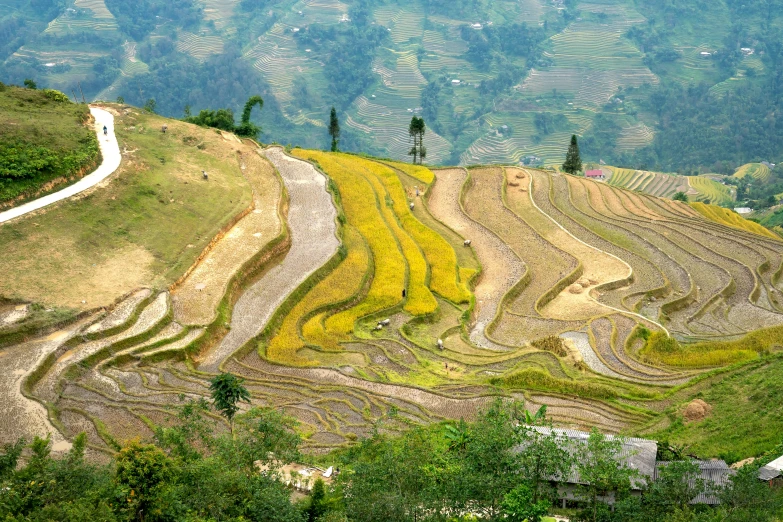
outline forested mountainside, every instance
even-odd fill
[[[783,58],[782,0],[743,1],[739,0],[552,0],[402,0],[393,2],[380,0],[6,0],[0,12],[0,78],[19,85],[26,77],[75,97],[114,100],[118,97],[140,106],[154,98],[159,113],[180,118],[187,106],[193,111],[213,107],[218,98],[237,112],[248,97],[259,92],[266,102],[260,117],[264,140],[318,147],[327,142],[325,123],[333,104],[345,123],[342,148],[402,159],[409,149],[407,125],[412,113],[422,115],[427,123],[428,161],[434,164],[516,162],[551,164],[561,162],[571,133],[581,135],[585,159],[647,170],[732,173],[734,168],[750,161],[775,161],[783,148],[780,117]]]

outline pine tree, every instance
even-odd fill
[[[418,158],[418,163],[421,164],[423,159],[426,158],[426,149],[423,145],[423,136],[426,130],[425,122],[422,117],[413,116],[409,128],[409,134],[413,140],[413,146],[408,154],[413,156],[413,163],[416,164]]]
[[[331,146],[331,152],[338,152],[338,146],[340,131],[339,123],[336,112],[335,107],[331,107],[330,119],[328,132],[332,139]]]
[[[576,135],[572,135],[571,141],[568,150],[564,164],[562,165],[562,169],[569,174],[574,174],[582,170],[582,164]]]

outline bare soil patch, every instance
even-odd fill
[[[476,345],[487,348],[504,349],[484,336],[484,330],[494,318],[503,297],[508,291],[524,274],[524,265],[509,247],[496,236],[483,226],[470,219],[462,210],[460,203],[460,193],[468,173],[463,169],[443,169],[434,171],[437,180],[430,189],[429,208],[434,217],[443,222],[465,238],[470,240],[482,266],[482,272],[475,288],[476,306],[474,311],[475,323],[471,331],[470,338]]]
[[[257,154],[245,150],[245,154],[239,155],[240,166],[253,191],[253,209],[223,234],[219,235],[211,244],[208,250],[182,282],[176,284],[172,291],[172,300],[175,319],[183,324],[194,325],[205,325],[215,319],[217,305],[225,293],[229,281],[239,268],[280,233],[281,224],[277,209],[282,191],[272,165]]]

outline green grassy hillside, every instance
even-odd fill
[[[221,228],[251,204],[251,190],[236,157],[236,149],[248,152],[253,148],[225,140],[213,130],[161,118],[136,109],[114,106],[116,132],[120,148],[125,151],[121,165],[106,187],[94,191],[85,197],[61,202],[34,219],[24,218],[0,226],[0,264],[4,267],[0,285],[0,297],[80,310],[110,305],[115,300],[138,286],[165,287],[178,279],[192,264]],[[48,134],[54,143],[66,142],[73,130],[68,120],[52,120]],[[201,168],[211,173],[209,182],[202,181]],[[157,129],[165,122],[169,128],[165,136]],[[20,89],[20,96],[29,93]]]
[[[99,163],[100,155],[97,139],[91,124],[91,118],[87,105],[71,103],[62,93],[7,86],[0,83],[0,147],[0,208],[14,200],[30,198],[43,190],[54,190],[87,173]]]

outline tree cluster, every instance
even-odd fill
[[[261,129],[259,126],[251,122],[250,118],[253,107],[257,104],[260,110],[263,106],[263,99],[257,95],[249,98],[244,107],[240,123],[237,125],[235,122],[233,111],[227,108],[214,110],[208,109],[204,109],[194,116],[190,115],[190,108],[186,105],[184,121],[201,126],[215,128],[231,132],[244,137],[256,138]]]
[[[85,458],[87,440],[84,434],[77,436],[69,453],[59,460],[51,457],[51,440],[36,438],[28,448],[23,440],[5,445],[0,453],[0,519],[10,522],[34,521],[149,522],[177,521],[284,522],[465,521],[479,519],[515,522],[539,522],[557,499],[557,488],[576,472],[581,478],[576,494],[582,505],[571,520],[600,522],[737,522],[741,521],[770,522],[782,514],[782,494],[757,480],[755,466],[744,467],[725,488],[712,489],[699,478],[698,467],[688,462],[673,462],[662,468],[657,481],[642,483],[643,496],[629,496],[632,482],[641,478],[620,456],[621,442],[593,431],[586,442],[571,446],[555,432],[546,429],[545,407],[533,415],[514,402],[495,401],[472,422],[462,421],[410,429],[399,436],[383,435],[385,423],[394,421],[395,412],[379,421],[371,437],[330,457],[342,470],[330,488],[317,481],[308,500],[293,502],[277,471],[282,464],[301,459],[294,420],[270,409],[251,409],[241,415],[238,405],[249,397],[241,379],[224,373],[211,381],[212,405],[204,400],[184,402],[177,410],[177,422],[169,427],[156,427],[152,441],[131,440],[119,449],[107,465],[95,464]],[[692,505],[690,501],[705,490],[722,501],[719,507]],[[232,430],[215,423],[211,408],[231,422]],[[603,501],[610,495],[616,500],[613,511]]]

